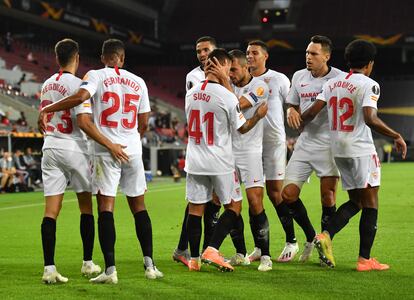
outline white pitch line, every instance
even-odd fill
[[[35,204],[30,204],[15,206],[0,208],[0,211],[4,211],[9,210],[23,208],[39,206],[44,206],[44,203],[33,203]],[[176,190],[184,188],[186,186],[178,186],[180,187],[176,187],[161,189],[148,190],[146,193],[163,192],[165,191]],[[77,202],[77,198],[71,198],[69,199],[65,199],[63,200],[63,204],[68,203]]]

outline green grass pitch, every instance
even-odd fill
[[[185,182],[174,183],[169,178],[149,185],[149,191],[146,195],[146,203],[152,220],[154,241],[154,258],[159,268],[166,276],[161,280],[151,281],[144,278],[142,255],[135,234],[133,219],[123,195],[119,195],[116,201],[115,213],[116,233],[116,259],[119,281],[118,285],[93,285],[80,275],[82,252],[79,230],[79,214],[74,192],[66,193],[62,210],[57,223],[57,240],[55,260],[59,271],[70,280],[65,285],[45,285],[41,283],[43,267],[40,233],[40,225],[43,214],[43,193],[0,194],[0,298],[5,299],[131,299],[135,298],[164,299],[198,298],[213,299],[315,299],[362,298],[403,299],[414,298],[414,228],[414,163],[383,164],[378,230],[372,256],[391,265],[391,270],[383,272],[359,273],[354,270],[359,246],[358,215],[334,238],[334,252],[337,264],[335,269],[321,268],[318,264],[316,250],[310,263],[302,264],[296,261],[286,264],[274,263],[272,271],[265,273],[257,272],[257,263],[244,267],[237,267],[233,273],[220,273],[214,267],[203,266],[200,273],[190,273],[183,265],[172,262],[171,255],[178,240],[185,204]],[[301,198],[304,202],[315,228],[320,229],[320,217],[319,184],[316,178],[312,176],[311,183],[304,186]],[[284,244],[284,236],[275,212],[266,196],[265,205],[271,228],[271,252],[274,259],[278,256]],[[253,246],[247,215],[247,203],[244,199],[245,232],[248,251],[252,250]],[[103,266],[103,259],[96,234],[94,261]],[[220,251],[228,256],[234,253],[230,239],[226,239]],[[338,206],[348,199],[346,193],[340,190],[337,198]],[[304,236],[299,227],[295,225],[298,240],[302,250]]]

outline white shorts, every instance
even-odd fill
[[[302,150],[300,149],[295,149],[287,165],[286,169],[286,173],[285,180],[291,182],[298,182],[300,185],[307,181],[313,170],[319,178],[326,177],[339,177],[339,172],[337,168],[333,157],[329,148],[323,151],[319,150],[313,155],[308,155],[307,159]]]
[[[281,143],[263,143],[263,168],[265,176],[265,180],[282,180],[285,178],[286,158],[286,151],[287,147],[285,142]]]
[[[129,197],[135,197],[143,195],[147,188],[144,169],[141,155],[129,155],[129,163],[121,163],[112,158],[112,156],[102,155],[95,155],[93,161],[92,190],[93,194],[97,194],[99,193],[106,196],[115,197],[117,193],[118,184],[119,184],[123,193]]]
[[[353,158],[349,158],[335,157],[335,161],[341,174],[342,186],[344,190],[349,190],[367,188],[369,184],[372,188],[380,185],[381,173],[380,167],[380,163],[378,157],[376,153],[361,157]]]
[[[242,196],[240,188],[240,183],[235,172],[223,175],[196,175],[187,173],[186,188],[186,198],[188,202],[195,204],[203,204],[212,200],[212,196],[213,190],[218,197],[222,205],[230,204],[231,200],[238,201],[242,201]]]
[[[75,193],[87,192],[91,192],[91,167],[89,155],[83,153],[70,151],[61,149],[54,149],[48,148],[43,150],[43,155],[41,163],[42,176],[44,187],[44,196],[50,196],[59,195],[64,193],[69,181]]]
[[[264,187],[264,180],[262,160],[262,153],[237,153],[239,154],[234,153],[236,165],[236,168],[239,174],[241,183],[243,183],[246,189],[253,187]]]

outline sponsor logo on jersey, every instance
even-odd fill
[[[305,87],[309,85],[310,84],[300,84],[301,87]]]
[[[371,95],[370,97],[372,101],[378,102],[376,101],[378,101],[378,97],[376,96]]]
[[[85,81],[84,81],[79,85],[82,86],[87,85],[89,83]]]

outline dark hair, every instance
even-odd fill
[[[79,46],[77,42],[71,39],[67,38],[58,42],[55,46],[55,52],[58,62],[61,67],[65,67],[74,59],[75,55],[79,53]]]
[[[253,40],[248,43],[248,46],[254,45],[259,46],[267,53],[268,53],[269,49],[267,45],[264,41],[260,40]]]
[[[347,63],[350,68],[361,68],[367,65],[370,61],[374,61],[376,53],[376,48],[374,44],[368,41],[358,39],[351,42],[346,46],[345,51],[344,57]]]
[[[232,59],[237,59],[239,61],[240,65],[244,66],[247,62],[246,54],[242,51],[238,49],[234,49],[229,52],[229,56],[230,55]]]
[[[208,55],[208,59],[212,60],[210,59],[216,58],[220,63],[221,64],[225,63],[226,60],[230,61],[231,63],[232,59],[232,58],[226,50],[222,48],[216,48]]]
[[[102,55],[108,55],[117,54],[120,52],[124,51],[125,49],[124,43],[121,40],[117,39],[109,39],[105,41],[104,42],[102,48]]]
[[[216,40],[213,37],[209,36],[202,36],[204,37],[200,37],[196,42],[196,46],[199,43],[203,42],[207,42],[211,43],[214,47],[218,47],[217,46]]]
[[[331,53],[333,49],[333,45],[331,40],[328,37],[320,35],[316,35],[311,37],[310,41],[314,43],[321,44],[321,45],[325,52]]]

